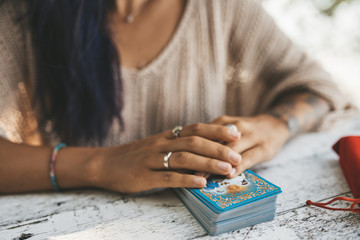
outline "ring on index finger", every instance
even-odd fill
[[[182,131],[183,127],[181,126],[177,126],[172,129],[172,133],[175,138],[179,138],[180,136],[180,132]]]

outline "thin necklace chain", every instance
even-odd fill
[[[132,2],[133,1],[129,0],[127,2],[127,13],[124,19],[124,20],[126,23],[130,23],[134,22],[136,16],[142,11],[149,1],[150,0],[145,0],[139,7],[132,12],[131,13]]]

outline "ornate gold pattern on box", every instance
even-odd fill
[[[252,198],[256,198],[261,196],[269,192],[276,190],[276,187],[271,185],[262,179],[250,173],[246,172],[245,175],[239,176],[239,178],[229,179],[215,178],[208,181],[207,186],[200,190],[201,193],[208,197],[211,201],[215,201],[217,205],[221,208],[226,208],[232,205]]]

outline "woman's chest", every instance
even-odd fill
[[[113,17],[110,26],[111,26],[112,38],[119,55],[121,58],[121,64],[123,67],[135,69],[141,69],[147,65],[160,54],[171,40],[178,27],[179,24],[182,20],[186,1],[180,0],[174,1],[151,1],[145,4],[145,6],[135,17],[133,22],[128,23],[117,20],[120,18]]]
[[[162,64],[162,68],[151,68],[147,71],[143,72],[139,72],[123,71],[123,89],[124,105],[122,113],[125,124],[121,138],[126,142],[142,138],[172,128],[177,125],[186,125],[199,122],[209,122],[224,114],[225,107],[226,85],[223,74],[224,70],[220,66],[214,67],[214,63],[210,63],[210,59],[204,66],[200,67],[198,61],[191,57],[187,59],[183,56],[175,59],[170,59]],[[187,52],[190,56],[195,53]]]

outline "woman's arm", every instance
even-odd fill
[[[205,124],[197,124],[184,127],[180,134],[181,138],[175,138],[170,130],[161,133],[141,140],[117,147],[105,148],[88,148],[70,147],[62,148],[58,153],[55,165],[56,180],[60,189],[84,187],[96,187],[126,193],[133,193],[161,187],[202,187],[207,183],[204,177],[192,175],[190,171],[202,171],[215,174],[226,175],[230,174],[234,168],[240,164],[241,159],[240,155],[228,147],[216,142],[221,141],[231,142],[239,139],[239,133],[230,130],[224,126]],[[22,144],[16,144],[0,138],[0,193],[39,191],[52,189],[49,174],[49,163],[52,147],[33,147]],[[164,167],[164,156],[169,152],[173,152],[170,158],[170,170]]]
[[[0,138],[0,192],[3,193],[17,192],[36,191],[51,190],[52,188],[50,180],[49,171],[50,158],[52,151],[52,147],[34,147],[23,144],[18,144],[10,142],[4,139]],[[58,185],[62,188],[86,187],[91,185],[90,176],[92,175],[90,164],[96,154],[97,149],[87,148],[75,148],[67,147],[59,151],[55,164],[56,177]]]
[[[284,122],[289,132],[289,138],[301,133],[310,131],[316,129],[321,121],[330,110],[330,106],[328,102],[324,99],[312,93],[302,92],[304,93],[298,93],[288,94],[280,99],[275,103],[273,108],[266,113]]]
[[[278,27],[274,21],[261,6],[261,1],[229,1],[233,13],[229,45],[230,55],[235,67],[235,71],[233,79],[234,83],[227,89],[230,96],[236,96],[227,104],[232,106],[229,112],[236,116],[248,115],[253,117],[221,117],[213,122],[220,124],[235,124],[241,133],[241,140],[229,143],[228,146],[240,153],[243,159],[242,163],[236,168],[238,173],[258,163],[269,160],[274,157],[289,139],[301,133],[317,129],[320,124],[324,123],[329,112],[335,112],[346,108],[346,103],[337,88],[332,82],[329,74],[325,72],[317,62],[312,59],[300,48],[289,39]]]

